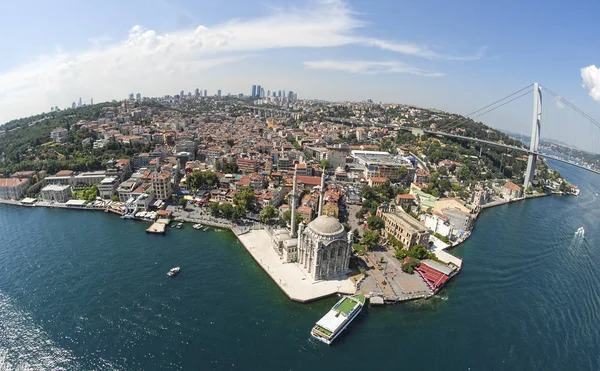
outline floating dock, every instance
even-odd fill
[[[146,230],[147,233],[158,234],[165,234],[167,224],[156,222],[155,222],[147,229]]]

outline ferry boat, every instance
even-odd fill
[[[180,271],[180,267],[175,267],[171,269],[170,269],[168,273],[167,272],[168,277],[172,277],[179,273]]]
[[[361,311],[365,303],[365,296],[360,294],[350,296],[346,296],[337,302],[327,314],[320,319],[312,329],[311,334],[312,337],[327,344],[331,344],[346,328],[358,315]]]

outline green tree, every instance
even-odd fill
[[[235,143],[234,139],[230,138],[226,140],[226,143],[231,147],[233,147]]]
[[[282,218],[286,224],[291,226],[291,209],[287,209],[283,214]],[[302,215],[296,212],[296,227],[297,227],[299,223],[303,221]]]
[[[376,215],[372,215],[367,218],[367,220],[368,228],[372,230],[378,230],[383,229],[385,225],[383,219],[380,217]]]
[[[219,210],[223,217],[229,219],[230,219],[233,217],[234,213],[234,208],[231,204],[227,203],[222,203],[224,204],[219,205]]]
[[[209,208],[210,214],[215,217],[219,215],[220,210],[219,203],[217,202],[212,202],[211,204],[210,202]]]
[[[213,187],[219,183],[219,179],[216,173],[212,171],[194,171],[186,176],[186,183],[188,187],[193,190],[197,190],[205,186]]]
[[[372,250],[376,248],[378,244],[379,238],[380,236],[378,231],[368,230],[366,230],[363,235],[361,242],[368,250]]]
[[[179,201],[179,205],[183,207],[185,207],[187,204],[187,200],[184,198],[180,198]]]
[[[113,202],[118,202],[119,200],[119,196],[117,195],[113,195],[111,199]]]
[[[255,198],[254,191],[249,187],[243,187],[235,193],[233,201],[235,205],[239,205],[244,208],[245,211],[252,212],[255,210],[256,196]]]
[[[269,221],[277,216],[277,209],[272,205],[266,205],[260,213],[260,217],[261,221],[265,223]]]
[[[323,169],[327,169],[329,165],[329,163],[327,159],[322,159],[321,161],[320,159],[320,164]]]

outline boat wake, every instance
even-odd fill
[[[583,227],[580,227],[574,234],[573,238],[571,242],[570,247],[576,247],[580,246],[583,242],[585,236],[585,232]]]

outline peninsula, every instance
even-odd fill
[[[523,189],[527,157],[511,150],[424,133],[460,119],[460,126],[453,125],[452,133],[464,136],[484,131],[488,140],[521,148],[523,143],[481,123],[452,114],[412,106],[366,102],[338,103],[297,99],[296,94],[269,97],[221,96],[210,97],[197,93],[151,98],[130,95],[129,99],[51,112],[10,122],[0,128],[0,203],[114,212],[124,219],[137,219],[155,223],[148,232],[167,233],[166,226],[173,220],[231,229],[259,265],[292,300],[306,302],[338,293],[348,294],[361,293],[371,298],[371,303],[396,302],[432,296],[460,271],[463,262],[446,250],[468,238],[481,209],[550,193],[578,194],[578,190],[539,158],[533,182]]]

